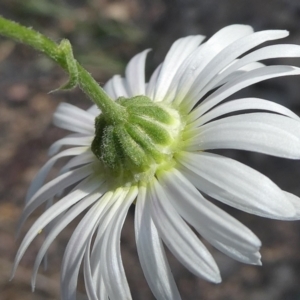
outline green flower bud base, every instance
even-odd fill
[[[180,115],[178,111],[165,105],[155,103],[146,96],[137,96],[130,99],[120,97],[116,102],[120,107],[122,118],[112,120],[106,118],[105,114],[102,114],[97,117],[95,123],[95,137],[92,143],[92,150],[95,155],[102,163],[107,170],[108,174],[112,175],[117,181],[126,182],[132,182],[149,181],[154,175],[157,170],[161,168],[166,168],[173,165],[173,154],[178,150],[178,146],[181,140],[182,123]]]
[[[165,170],[175,164],[173,157],[180,149],[182,145],[182,130],[184,126],[180,113],[172,107],[161,103],[155,103],[145,96],[138,96],[128,99],[122,97],[113,101],[86,70],[77,62],[73,55],[72,47],[67,39],[58,44],[34,30],[5,19],[0,16],[0,34],[14,39],[28,45],[45,54],[61,66],[69,74],[70,78],[67,84],[63,85],[60,89],[70,89],[78,85],[101,110],[102,114],[96,118],[95,126],[96,132],[91,149],[100,162],[107,171],[107,176],[111,175],[117,183],[123,184],[127,182],[148,182],[160,170]]]

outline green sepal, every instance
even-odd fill
[[[102,139],[102,143],[101,143],[104,148],[105,149],[101,151],[101,158],[105,163],[108,166],[113,169],[115,169],[120,168],[122,164],[122,160],[123,156],[120,147],[118,147],[118,141],[115,135],[115,130],[114,126],[106,126],[104,130]]]
[[[173,109],[169,107],[165,107],[160,104],[153,103],[150,99],[145,96],[138,96],[130,99],[120,98],[115,102],[124,109],[123,118],[113,122],[105,117],[105,115],[101,115],[96,118],[95,127],[96,131],[91,150],[113,176],[126,181],[131,181],[146,180],[152,176],[159,165],[169,163],[177,144],[181,129],[180,115]]]
[[[140,106],[152,104],[153,106],[153,101],[148,98],[148,97],[141,95],[140,96],[136,96],[132,98],[119,97],[116,102],[120,103],[122,106],[127,108],[130,107]]]
[[[117,169],[122,167],[122,154],[120,150],[118,152],[118,147],[111,146],[116,144],[117,140],[114,135],[114,125],[107,125],[103,115],[98,116],[95,121],[95,126],[96,130],[94,139],[91,146],[93,152],[98,159],[103,162],[105,166],[106,166],[110,169]]]
[[[126,162],[131,163],[136,167],[138,167],[140,172],[141,171],[146,170],[149,162],[147,155],[143,148],[134,140],[123,125],[117,125],[119,126],[115,126],[115,133],[118,139],[119,144],[121,147],[125,155],[126,159],[125,163],[125,167],[129,167],[131,166],[126,166]]]
[[[137,115],[133,114],[129,116],[129,121],[130,123],[139,125],[148,136],[152,139],[155,144],[158,144],[164,146],[169,145],[172,140],[172,138],[168,131],[163,125],[163,124],[156,123],[155,121],[146,119]]]
[[[139,116],[149,117],[150,119],[155,120],[164,124],[172,124],[173,119],[167,111],[162,107],[155,103],[147,97],[145,96],[137,96],[130,99],[126,99],[122,97],[116,101],[123,105],[122,106],[126,107],[129,114],[135,114]]]
[[[156,146],[148,135],[138,126],[133,125],[129,123],[129,124],[124,125],[127,131],[130,135],[144,150],[146,152],[151,156],[153,157],[155,161],[159,163],[163,160],[164,156],[157,148]]]

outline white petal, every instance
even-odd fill
[[[79,269],[86,249],[87,243],[89,239],[93,234],[99,221],[99,215],[98,211],[102,204],[100,201],[93,205],[82,219],[78,225],[73,233],[65,251],[62,263],[61,272],[61,289],[62,299],[75,300],[76,298],[76,291]]]
[[[192,171],[193,175],[187,178],[200,190],[212,197],[218,200],[241,210],[254,214],[270,218],[278,219],[295,216],[295,210],[292,204],[286,198],[282,190],[264,175],[249,167],[232,159],[209,153],[194,154],[185,152],[178,157],[178,162],[182,164],[188,169]]]
[[[129,97],[130,93],[129,93],[125,79],[123,78],[119,75],[116,75],[112,77],[111,82],[112,88],[114,92],[115,98],[112,99],[116,99],[120,97]]]
[[[23,211],[21,217],[18,222],[17,231],[18,235],[21,227],[24,223],[28,217],[36,208],[49,199],[54,196],[62,190],[71,185],[83,179],[92,174],[93,170],[92,166],[86,166],[81,168],[68,172],[52,180],[46,184],[41,188],[27,201]]]
[[[90,251],[90,244],[88,247],[88,252],[85,253],[84,267],[84,271],[86,287],[88,294],[91,299],[96,296],[99,299],[108,299],[106,290],[100,270],[101,267],[100,256],[96,261],[94,255]],[[116,197],[116,192],[108,191],[101,200],[101,207],[100,205],[97,212],[99,216],[98,223],[99,223],[98,230],[99,232],[99,228],[106,230],[107,226],[103,226],[103,218],[112,205],[115,203]],[[102,247],[102,237],[100,240],[97,233],[97,236],[94,241],[93,251],[95,246]],[[94,271],[97,270],[97,272]]]
[[[297,196],[288,192],[283,191],[286,197],[293,205],[295,209],[295,213],[296,212],[294,217],[282,218],[282,220],[300,220],[300,198]]]
[[[63,214],[61,214],[51,221],[44,229],[44,233],[46,237],[47,237],[49,233],[56,224],[58,222],[59,222]],[[46,204],[44,210],[45,211],[50,207],[52,206],[54,202],[54,198],[52,196],[52,198],[46,201]],[[46,252],[43,260],[44,270],[46,271],[48,268],[48,257]]]
[[[39,251],[36,257],[33,270],[32,280],[31,281],[34,289],[36,278],[37,272],[40,264],[46,252],[51,244],[60,232],[72,221],[82,212],[96,201],[102,196],[105,191],[106,190],[102,188],[97,191],[95,191],[90,195],[84,198],[84,201],[81,201],[68,210],[59,221],[55,225],[48,234]]]
[[[75,132],[79,133],[88,134],[94,134],[94,117],[86,111],[79,108],[73,105],[66,103],[61,103],[54,114],[53,121],[56,126],[65,129]]]
[[[247,263],[260,264],[260,261],[252,260],[254,255],[259,250],[261,243],[257,237],[246,227],[219,208],[206,200],[190,182],[177,170],[173,169],[160,175],[159,179],[166,190],[176,209],[182,216],[189,223],[206,239],[220,250],[223,251],[224,248],[232,250],[225,253],[236,259]]]
[[[136,55],[131,59],[126,68],[125,75],[126,73],[126,81],[129,93],[130,98],[131,97],[139,95],[145,95],[145,65],[146,57],[150,49],[148,49]]]
[[[300,57],[300,45],[289,45],[283,44],[281,45],[273,45],[262,48],[252,52],[246,55],[237,61],[228,68],[223,71],[210,82],[203,90],[200,95],[200,97],[213,88],[226,78],[227,76],[231,76],[232,73],[244,67],[249,64],[251,65],[255,62],[267,59],[285,57]]]
[[[118,205],[118,210],[114,215],[105,233],[103,241],[103,250],[101,253],[101,261],[103,269],[103,278],[110,300],[128,299],[132,299],[131,296],[122,261],[120,250],[120,236],[122,227],[129,208],[132,203],[137,195],[137,187],[132,187],[129,191],[125,199],[121,202],[115,203],[115,205]]]
[[[210,90],[214,89],[230,81],[234,80],[249,71],[263,67],[265,67],[266,66],[262,63],[258,62],[254,62],[242,67],[236,71],[234,71],[221,80],[216,80],[216,82],[215,84],[215,80],[213,80],[205,87],[203,91],[207,89]],[[215,77],[216,79],[222,76],[223,72],[224,71],[220,72],[220,74]],[[227,68],[223,69],[227,71]]]
[[[160,73],[162,66],[162,64],[160,64],[155,70],[151,76],[149,82],[146,87],[146,96],[153,100],[154,99],[154,95],[156,87],[158,77]]]
[[[146,187],[140,185],[135,212],[135,222],[134,220],[136,241],[140,263],[149,286],[156,299],[167,300],[171,299],[178,300],[181,298],[169,266],[162,243],[155,226],[151,218],[150,210],[149,199],[146,199]]]
[[[299,120],[292,119],[288,117],[275,114],[265,113],[252,113],[228,117],[206,124],[199,128],[194,129],[194,133],[190,139],[186,141],[187,145],[186,150],[191,151],[214,149],[234,149],[254,151],[275,156],[296,159],[300,159],[300,124]]]
[[[85,287],[87,294],[88,299],[91,300],[99,300],[98,296],[97,295],[96,287],[94,283],[91,271],[90,259],[90,255],[91,243],[93,235],[90,235],[90,236],[87,242],[85,243],[87,244],[85,249],[84,252],[84,275]]]
[[[98,105],[93,105],[86,111],[94,117],[97,117],[99,114],[100,116],[101,110],[96,106]]]
[[[59,175],[63,173],[67,172],[71,169],[78,166],[93,162],[96,159],[94,154],[89,150],[69,160],[69,162],[65,164],[63,168],[60,170]]]
[[[89,148],[85,147],[78,147],[69,149],[63,151],[50,159],[39,171],[33,180],[28,190],[26,197],[26,202],[31,198],[36,191],[41,187],[45,180],[51,169],[58,159],[62,158],[62,157],[79,155],[86,151]]]
[[[250,71],[231,81],[224,85],[205,99],[201,104],[190,113],[188,118],[190,123],[199,117],[226,98],[238,91],[246,87],[262,81],[269,79],[283,76],[298,75],[300,74],[300,69],[295,67],[287,66],[279,65],[281,66],[269,66],[260,68]]]
[[[257,265],[262,265],[261,259],[261,255],[258,251],[254,253],[250,252],[251,253],[247,253],[240,251],[233,247],[229,244],[219,242],[218,240],[212,239],[211,239],[210,236],[206,237],[207,241],[213,245],[216,248],[228,256],[240,262],[248,264]]]
[[[90,135],[74,134],[73,134],[68,135],[68,136],[57,141],[51,145],[48,151],[48,154],[51,156],[55,154],[59,151],[61,147],[66,146],[74,145],[75,146],[90,146],[94,138],[94,137]]]
[[[101,275],[99,282],[99,289],[96,291],[98,291],[98,295],[99,299],[104,300],[109,300],[108,294],[103,280],[103,278]]]
[[[206,37],[199,35],[195,36],[190,36],[176,40],[173,44],[167,54],[161,68],[156,84],[156,88],[153,100],[156,102],[163,101],[168,91],[171,92],[171,90],[169,89],[173,79],[175,77],[176,73],[180,68],[180,66],[184,61],[198,46],[204,39]]]
[[[115,92],[114,88],[113,87],[113,79],[114,77],[111,78],[111,79],[107,81],[103,87],[103,88],[108,95],[114,100],[116,100],[118,97]]]
[[[128,192],[128,188],[125,188],[121,187],[113,191],[111,191],[105,195],[108,197],[109,196],[110,198],[108,202],[108,203],[104,209],[101,214],[101,219],[100,223],[94,243],[91,256],[92,264],[92,273],[94,274],[98,268],[100,264],[96,263],[100,261],[100,256],[102,248],[102,244],[103,236],[109,223],[110,223],[118,207],[117,205],[113,206],[113,204],[117,201],[122,202],[125,198]]]
[[[212,282],[217,283],[221,281],[221,279],[217,265],[211,255],[206,248],[184,221],[182,219],[171,204],[160,184],[154,179],[149,188],[149,198],[151,202],[151,215],[159,234],[167,246],[177,259],[191,272],[197,276]]]
[[[107,204],[101,213],[100,219],[99,220],[99,224],[93,247],[91,255],[91,270],[95,283],[98,297],[101,299],[107,299],[107,290],[104,284],[103,274],[103,264],[101,261],[101,252],[106,251],[103,246],[103,238],[109,224],[116,213],[118,209],[119,205],[113,205],[118,200],[119,203],[122,203],[128,193],[128,188],[121,187],[114,191],[110,191],[109,200]]]
[[[229,45],[215,56],[206,66],[203,70],[195,80],[184,102],[184,106],[188,106],[190,110],[210,89],[203,89],[219,72],[230,64],[237,58],[241,55],[253,48],[264,42],[285,37],[288,35],[288,32],[283,30],[265,30],[267,31],[256,32],[241,38],[235,41]]]
[[[38,218],[27,233],[22,242],[20,246],[16,255],[12,273],[13,275],[20,261],[26,250],[32,241],[44,228],[48,224],[54,219],[70,207],[75,204],[83,198],[91,193],[99,187],[99,180],[96,178],[92,178],[91,180],[87,180],[81,183],[77,190],[69,194],[53,205]]]
[[[184,71],[182,77],[179,83],[174,104],[179,105],[189,91],[192,85],[197,77],[209,62],[221,51],[229,45],[242,37],[247,36],[253,33],[253,29],[249,26],[243,25],[232,25],[223,28],[215,34],[205,43],[196,50],[184,63],[180,68]]]
[[[281,105],[274,102],[262,99],[256,98],[243,98],[241,99],[233,100],[218,106],[207,113],[186,127],[199,127],[204,124],[223,115],[234,112],[245,110],[264,110],[273,112],[288,116],[296,120],[300,119],[297,115],[287,108]]]

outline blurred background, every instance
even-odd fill
[[[233,23],[250,24],[255,30],[272,29],[288,29],[291,35],[282,42],[300,44],[300,0],[105,0],[0,0],[0,14],[28,26],[32,26],[56,41],[67,38],[71,41],[76,57],[82,65],[88,69],[100,84],[104,84],[114,73],[123,74],[126,63],[136,53],[146,48],[153,48],[148,60],[147,73],[151,72],[163,59],[172,42],[179,37],[192,34],[203,34],[209,37],[219,29]],[[47,149],[55,140],[67,134],[51,125],[52,115],[59,102],[64,101],[86,108],[92,104],[78,89],[67,92],[47,93],[58,87],[67,80],[66,74],[41,54],[0,36],[0,269],[0,300],[21,300],[59,299],[59,272],[65,246],[76,223],[70,225],[56,240],[50,248],[48,270],[40,269],[35,293],[31,293],[30,282],[31,271],[36,254],[43,241],[42,236],[37,237],[22,260],[13,281],[8,282],[13,260],[20,240],[14,241],[16,224],[22,210],[26,190],[37,171],[47,161]],[[208,245],[220,268],[223,280],[222,284],[214,285],[197,278],[181,266],[173,256],[169,255],[170,264],[183,299],[224,300],[300,300],[300,222],[284,222],[260,218],[220,205],[254,231],[262,241],[262,267],[248,266],[234,261]],[[283,189],[300,196],[300,163],[241,151],[224,151],[223,153],[255,168],[268,176]],[[292,77],[266,81],[239,93],[268,99],[285,105],[300,115],[300,77]],[[126,272],[134,299],[154,299],[142,275],[136,253],[133,230],[133,207],[124,226],[122,241],[122,253]],[[286,59],[265,62],[300,65],[300,59]],[[78,299],[85,299],[84,285],[81,276],[78,288],[79,292]],[[28,221],[23,229],[23,235],[38,216],[38,211]]]

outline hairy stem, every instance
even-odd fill
[[[101,110],[107,120],[113,123],[123,120],[124,116],[124,108],[118,104],[108,97],[108,96],[91,75],[74,59],[71,45],[68,40],[62,40],[60,44],[57,44],[49,38],[34,30],[23,26],[15,22],[6,19],[0,16],[0,34],[13,39],[24,44],[28,45],[37,50],[43,53],[60,65],[70,76],[69,82],[60,89],[67,89],[75,87],[78,84],[82,91],[88,95],[91,99]]]

